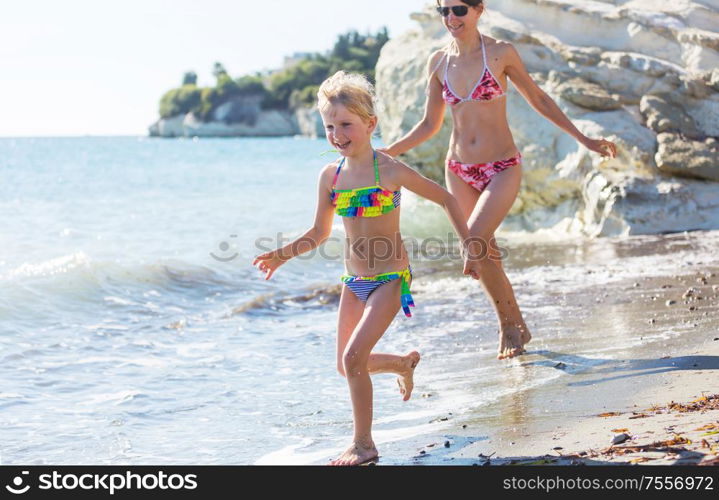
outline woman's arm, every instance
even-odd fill
[[[480,272],[478,262],[483,256],[481,242],[473,241],[459,205],[454,196],[438,184],[420,174],[403,163],[395,160],[395,166],[393,180],[397,183],[420,196],[433,202],[443,207],[456,233],[460,237],[462,255],[465,261],[464,274],[469,275],[479,280]]]
[[[441,128],[443,124],[445,111],[445,105],[442,95],[442,85],[437,77],[435,76],[439,65],[444,59],[445,51],[437,51],[429,58],[427,66],[428,81],[427,88],[427,96],[424,115],[422,119],[411,131],[388,147],[381,150],[392,156],[398,156],[426,141],[436,134]]]
[[[507,63],[505,69],[507,75],[520,93],[531,106],[539,113],[575,139],[587,148],[604,156],[616,157],[616,146],[613,142],[603,139],[597,140],[589,138],[579,131],[557,105],[551,97],[536,84],[527,71],[519,54],[513,45],[507,43],[506,52]]]
[[[313,226],[302,235],[283,247],[257,256],[253,262],[253,266],[257,266],[261,272],[265,273],[265,280],[269,280],[277,269],[288,260],[313,250],[318,247],[328,239],[331,233],[334,210],[330,198],[331,191],[329,187],[334,165],[327,165],[320,174],[318,181],[318,195],[316,212]]]

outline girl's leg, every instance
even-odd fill
[[[518,305],[511,285],[503,269],[501,259],[490,258],[483,261],[481,278],[483,285],[495,308],[500,326],[500,342],[498,358],[502,359],[514,357],[524,352],[524,346],[531,338]],[[509,168],[494,176],[489,185],[481,195],[468,221],[470,233],[473,237],[478,237],[489,244],[490,257],[498,257],[494,233],[509,212],[518,194],[521,182],[521,165]]]
[[[336,358],[337,362],[337,369],[341,376],[345,377],[345,372],[342,359],[343,354],[348,341],[364,313],[365,305],[346,285],[343,285],[340,299],[337,328]]]
[[[420,358],[419,352],[414,351],[404,356],[371,352],[368,363],[369,374],[392,373],[399,375],[398,382],[400,393],[406,402],[410,399],[413,386],[413,374]],[[348,342],[360,320],[365,310],[365,305],[347,286],[343,286],[340,302],[337,329],[337,370],[344,378],[345,372],[343,361],[343,356]],[[383,285],[380,289],[390,285]]]
[[[353,408],[354,426],[353,444],[337,459],[331,462],[332,465],[356,465],[376,458],[378,454],[372,438],[371,429],[373,410],[372,400],[373,390],[368,367],[371,351],[389,326],[400,308],[401,280],[396,280],[379,287],[368,299],[364,312],[346,345],[343,355],[343,366],[348,381]]]

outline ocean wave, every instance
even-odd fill
[[[0,282],[7,284],[31,285],[40,284],[49,288],[54,284],[60,284],[65,288],[81,289],[87,286],[112,289],[118,285],[126,287],[136,285],[143,288],[178,289],[224,287],[237,287],[238,277],[223,274],[214,269],[180,260],[159,260],[155,262],[123,262],[108,260],[94,260],[81,251],[71,254],[35,263],[25,263],[0,275]],[[108,301],[120,305],[127,304],[127,299],[107,293]]]
[[[61,324],[76,325],[79,318],[96,325],[99,315],[115,325],[124,325],[138,318],[145,322],[153,317],[172,322],[172,327],[200,314],[208,308],[222,307],[222,303],[255,287],[250,280],[250,270],[241,270],[233,274],[177,259],[151,262],[123,262],[94,259],[83,253],[75,253],[39,262],[22,264],[0,275],[0,318],[10,329],[14,325],[41,324],[57,326]]]
[[[238,306],[234,307],[228,316],[274,312],[279,312],[283,310],[290,310],[294,311],[298,308],[310,308],[338,304],[342,290],[342,285],[335,284],[331,285],[327,285],[320,285],[299,294],[288,294],[282,291],[275,291],[255,296]]]
[[[0,274],[0,281],[6,281],[28,277],[49,276],[68,273],[77,268],[87,266],[90,262],[88,256],[82,252],[75,253],[59,257],[36,263],[24,263],[18,267],[4,274]]]

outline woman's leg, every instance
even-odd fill
[[[397,374],[400,393],[403,397],[404,401],[408,401],[411,397],[413,385],[413,376],[414,370],[419,362],[420,356],[418,352],[414,351],[404,356],[380,353],[371,353],[369,358],[368,367],[370,375],[385,373]],[[347,286],[343,286],[339,309],[337,331],[337,369],[340,375],[345,376],[345,370],[343,362],[343,356],[348,342],[363,314],[366,306]]]
[[[447,168],[445,168],[445,174],[446,184],[449,191],[457,200],[459,204],[465,220],[468,222],[479,199],[480,194],[476,189],[468,184]]]
[[[495,308],[500,326],[500,342],[498,358],[502,359],[514,357],[524,352],[524,346],[531,338],[516,300],[512,286],[504,272],[500,256],[494,238],[494,233],[509,212],[517,196],[521,183],[521,165],[516,165],[496,174],[479,198],[468,221],[470,233],[473,237],[479,237],[488,244],[490,258],[485,260],[481,270],[482,283]]]
[[[522,352],[523,346],[531,340],[531,336],[523,320],[510,283],[504,272],[501,257],[494,237],[494,233],[508,213],[518,193],[521,182],[521,165],[516,165],[496,175],[481,196],[479,192],[446,168],[446,177],[448,189],[458,201],[467,219],[471,235],[476,238],[482,238],[489,250],[489,259],[484,260],[481,280],[487,294],[492,302],[496,312],[500,326],[499,359],[516,356]]]
[[[369,298],[365,306],[363,314],[347,342],[343,355],[343,364],[345,375],[348,381],[353,408],[354,426],[353,444],[337,459],[331,462],[332,465],[358,465],[378,456],[372,437],[371,429],[373,410],[372,399],[373,393],[369,367],[371,351],[394,319],[400,307],[401,280],[394,280],[378,288]]]
[[[531,341],[532,337],[524,321],[521,311],[515,298],[511,283],[507,278],[507,283],[512,294],[511,301],[516,307],[513,317],[518,318],[517,322],[521,330],[523,346]],[[504,273],[502,253],[493,235],[490,241],[489,251],[490,259],[497,264],[506,278],[506,274]]]

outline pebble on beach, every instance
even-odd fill
[[[612,439],[612,443],[610,444],[615,445],[620,444],[625,442],[631,438],[628,434],[624,433],[617,435]]]

